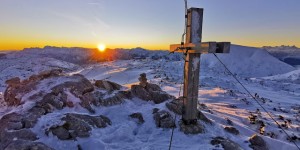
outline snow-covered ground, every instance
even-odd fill
[[[289,142],[286,136],[252,98],[246,92],[223,67],[213,55],[201,55],[200,87],[199,92],[199,103],[198,107],[207,117],[213,121],[213,125],[205,124],[205,133],[196,135],[184,135],[177,127],[174,133],[172,149],[200,149],[221,149],[210,144],[211,138],[219,136],[226,137],[237,143],[244,149],[250,149],[248,139],[255,133],[259,134],[259,124],[249,124],[250,111],[266,124],[264,139],[271,150],[296,149],[293,143]],[[9,78],[17,76],[23,79],[44,70],[55,68],[62,68],[70,74],[80,73],[90,80],[106,79],[128,87],[138,81],[139,74],[146,73],[149,82],[158,84],[167,92],[177,97],[182,86],[183,60],[168,59],[157,57],[168,52],[159,52],[138,50],[130,53],[136,57],[145,54],[150,54],[154,57],[140,59],[118,60],[86,65],[82,65],[74,60],[68,61],[68,57],[60,58],[42,54],[37,50],[27,50],[27,52],[19,52],[10,54],[0,59],[0,102],[0,117],[15,108],[7,108],[3,100],[3,93],[6,87],[5,82]],[[43,128],[49,124],[49,120],[56,123],[66,112],[89,113],[85,110],[63,110],[48,114],[41,119],[33,129],[39,136],[42,142],[56,149],[76,149],[79,143],[83,149],[143,149],[147,150],[168,149],[172,129],[164,129],[156,128],[151,112],[153,108],[165,108],[165,103],[156,104],[135,99],[131,101],[127,101],[121,105],[106,107],[96,108],[96,115],[104,115],[110,118],[113,125],[103,129],[94,129],[90,138],[81,138],[76,141],[62,141],[53,136],[49,138],[43,134]],[[230,54],[217,54],[220,58],[250,91],[253,95],[257,93],[260,97],[259,101],[281,125],[285,119],[291,120],[286,129],[289,135],[300,137],[300,71],[293,67],[280,61],[262,49],[239,46],[233,46]],[[144,117],[145,123],[140,125],[128,120],[128,115],[135,112],[141,112]],[[224,131],[223,127],[228,126],[228,120],[232,121],[234,127],[240,131],[240,135],[234,135]],[[283,116],[284,120],[279,119],[279,115]],[[273,139],[268,135],[274,134]],[[295,142],[300,145],[299,139]],[[80,61],[84,59],[77,57]]]

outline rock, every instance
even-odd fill
[[[37,104],[36,105],[44,109],[48,113],[50,113],[54,111],[54,109],[58,109],[59,110],[63,109],[66,104],[67,106],[67,96],[63,91],[62,93],[58,93],[56,96],[54,93],[49,93],[44,96],[41,101],[37,102]]]
[[[215,137],[215,139],[214,137],[212,141],[211,139],[211,144],[213,145],[217,145],[221,144],[224,149],[225,150],[243,150],[240,146],[240,145],[228,139],[226,139],[222,137]]]
[[[119,90],[123,87],[122,86],[116,83],[110,81],[102,80],[97,80],[95,83],[95,85],[96,87],[104,89],[111,92],[112,91]]]
[[[196,122],[196,124],[191,124],[187,125],[183,123],[185,122],[181,121],[179,122],[180,130],[180,131],[184,132],[186,134],[196,134],[203,133],[205,132],[204,128],[203,124],[202,126],[199,122]]]
[[[14,78],[6,81],[6,82],[8,85],[8,86],[4,93],[4,99],[8,106],[17,106],[21,104],[21,100],[23,96],[36,88],[36,86],[39,82],[39,81],[43,80],[47,78],[59,76],[61,72],[61,70],[57,69],[53,70],[47,71],[41,73],[37,75],[33,75],[27,79],[21,82],[19,78]]]
[[[147,81],[146,75],[147,74],[143,73],[139,75],[141,76],[137,79],[141,82],[138,84],[144,88],[147,86],[148,82]]]
[[[58,126],[60,127],[56,127],[51,129],[53,134],[54,135],[55,135],[61,140],[67,140],[72,139],[72,138],[68,130],[62,126]]]
[[[166,107],[173,112],[179,115],[182,115],[183,109],[183,99],[181,96],[181,98],[173,100],[173,101],[166,103]]]
[[[238,135],[239,133],[239,132],[235,127],[231,127],[227,126],[223,129],[226,131],[233,134]]]
[[[35,142],[23,140],[17,140],[15,141],[14,141],[7,146],[4,150],[55,150],[51,148],[44,144],[40,142]]]
[[[77,138],[78,137],[88,137],[90,136],[90,132],[92,129],[92,127],[103,128],[108,127],[106,126],[111,125],[111,123],[110,119],[106,117],[101,115],[99,116],[93,116],[77,114],[66,114],[66,116],[61,119],[65,122],[63,125],[59,126],[53,126],[49,129],[52,133],[52,134],[57,136],[59,139],[64,140],[73,140]]]
[[[20,114],[14,112],[14,113],[7,114],[3,116],[0,120],[0,134],[2,131],[9,130],[18,130],[23,128],[23,125],[22,120],[23,116]]]
[[[7,114],[3,116],[0,120],[0,149],[3,149],[12,142],[16,139],[32,140],[32,141],[37,139],[36,135],[30,130],[28,129],[24,129],[24,125],[22,121],[23,117],[23,115],[19,114],[14,112],[14,113]]]
[[[118,92],[114,94],[114,95],[110,97],[105,99],[99,98],[99,105],[102,106],[109,106],[118,105],[124,102],[126,100],[124,99],[128,99],[132,98],[129,96],[131,95],[126,92],[128,91],[118,91]]]
[[[40,117],[45,114],[46,114],[46,111],[42,108],[38,107],[34,107],[30,109],[29,109],[27,113],[26,114],[22,119],[22,123],[23,122],[25,128],[30,128],[34,127],[34,126],[37,122]]]
[[[87,93],[92,92],[94,91],[94,87],[91,82],[82,75],[76,74],[72,76],[75,80],[76,78],[76,81],[71,81],[65,82],[56,86],[51,89],[53,94],[58,95],[60,93],[64,92],[65,89],[69,89],[71,93],[75,95],[77,97],[79,97]]]
[[[132,118],[136,120],[135,121],[139,124],[143,124],[145,122],[143,117],[141,113],[134,113],[128,116]]]
[[[20,84],[21,81],[19,77],[14,77],[16,78],[12,78],[6,81],[5,83],[9,85],[7,86],[18,86],[16,85]]]
[[[73,74],[74,78],[79,78],[75,81],[73,81],[65,82],[52,88],[52,94],[57,95],[61,94],[59,93],[64,93],[65,88],[66,89],[69,89],[71,93],[75,96],[80,99],[81,102],[80,105],[88,110],[92,113],[96,112],[92,109],[91,104],[95,104],[96,102],[94,101],[96,101],[92,94],[89,94],[89,93],[94,91],[94,87],[89,80],[87,80],[84,76],[80,75],[74,75]],[[66,104],[66,102],[64,102],[64,107]]]
[[[254,149],[255,150],[268,150],[268,148],[265,141],[264,141],[262,137],[261,137],[256,134],[254,134],[249,140],[251,144],[250,147]]]
[[[131,87],[131,91],[132,95],[139,98],[143,100],[149,101],[153,101],[154,103],[158,104],[170,99],[174,99],[174,96],[172,96],[161,90],[161,88],[157,85],[148,83],[146,87],[144,88],[143,86],[139,85],[132,85]]]
[[[34,134],[31,130],[27,129],[20,129],[22,130],[5,131],[0,131],[0,149],[4,149],[6,147],[16,139],[22,140],[33,141],[34,141],[38,139],[36,135],[37,134]]]
[[[204,121],[204,122],[212,124],[212,121],[205,116],[201,111],[198,111],[197,119],[198,118],[200,120]]]
[[[174,100],[170,102],[166,103],[166,107],[173,112],[179,115],[182,115],[183,109],[183,97],[181,97],[179,98]],[[198,111],[197,118],[207,123],[213,124],[212,123],[212,121],[205,116],[201,111]]]
[[[160,128],[171,128],[176,127],[175,122],[173,118],[170,113],[164,110],[160,110],[162,111],[159,111],[155,113],[154,114],[153,118],[154,118],[156,126]]]
[[[154,108],[152,112],[152,114],[154,114],[158,112],[160,110],[158,108]]]

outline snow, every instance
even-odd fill
[[[231,52],[228,54],[217,54],[217,55],[227,66],[233,73],[235,73],[240,76],[247,77],[259,77],[275,75],[284,73],[289,72],[295,70],[295,68],[283,62],[278,61],[278,59],[272,56],[266,51],[262,49],[235,45],[231,47]],[[212,54],[207,54],[202,57],[202,60],[201,65],[204,64],[209,67],[214,69],[217,71],[224,71],[224,68]]]
[[[3,93],[6,87],[5,80],[17,76],[23,79],[42,71],[54,68],[62,68],[66,72],[70,74],[80,73],[90,80],[106,79],[128,87],[138,81],[139,74],[146,72],[149,82],[158,84],[169,93],[177,97],[182,94],[183,62],[181,54],[168,55],[166,51],[149,51],[139,48],[132,50],[115,50],[119,53],[114,61],[97,63],[85,63],[92,52],[84,49],[76,48],[61,48],[47,47],[43,49],[26,49],[25,51],[8,53],[4,58],[0,58],[0,118],[7,113],[29,108],[32,103],[26,103],[21,107],[8,107],[3,104]],[[250,124],[248,118],[249,114],[260,108],[261,114],[259,118],[266,123],[266,133],[273,132],[278,136],[275,138],[263,136],[269,148],[273,150],[287,149],[292,150],[297,149],[287,138],[265,112],[259,106],[228,73],[212,54],[201,55],[199,102],[198,108],[212,121],[213,125],[203,123],[206,129],[204,134],[194,135],[186,135],[179,131],[178,124],[174,132],[172,149],[176,150],[187,149],[222,149],[211,146],[210,141],[213,137],[220,136],[228,138],[237,143],[244,149],[250,149],[248,139],[254,134],[259,132],[259,126]],[[32,129],[39,137],[39,141],[44,143],[56,149],[77,149],[78,143],[84,149],[143,149],[147,150],[158,149],[168,149],[172,129],[161,129],[155,127],[152,112],[153,108],[167,109],[165,103],[157,104],[136,99],[126,101],[120,105],[108,107],[95,108],[97,115],[104,115],[111,119],[113,125],[103,129],[93,129],[89,138],[80,138],[76,141],[62,141],[50,134],[48,138],[45,134],[45,130],[55,124],[61,124],[60,118],[71,112],[75,113],[90,114],[87,110],[81,108],[78,103],[80,101],[68,93],[68,100],[75,102],[75,108],[68,108],[50,113],[40,118],[36,126]],[[294,122],[285,130],[290,134],[300,136],[299,115],[297,107],[300,106],[300,92],[299,77],[300,71],[270,55],[267,51],[262,49],[233,45],[229,54],[218,54],[218,56],[247,88],[253,93],[258,93],[260,97],[267,99],[264,104],[260,98],[259,101],[280,123],[284,122],[278,119],[278,114],[290,119]],[[232,120],[234,126],[240,131],[240,135],[233,135],[223,130],[224,126],[228,126],[226,119]],[[139,126],[127,116],[136,112],[142,112],[145,123]],[[45,82],[41,84],[45,91],[57,84],[69,80],[65,78],[51,84]],[[144,58],[146,59],[133,59],[133,57]],[[178,122],[180,117],[176,116]],[[206,105],[205,109],[201,104]],[[277,111],[272,110],[277,107]],[[295,142],[300,145],[299,141]]]
[[[300,83],[300,70],[296,70],[294,71],[293,71],[283,74],[273,76],[265,77],[264,78],[264,79],[275,80],[280,80],[289,81],[293,82]]]

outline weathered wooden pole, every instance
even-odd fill
[[[192,124],[197,122],[197,114],[198,92],[199,85],[200,63],[200,57],[201,53],[187,53],[186,58],[186,60],[184,66],[184,85],[183,92],[184,104],[182,120],[187,124]],[[202,39],[202,33],[203,13],[203,9],[199,8],[191,8],[188,10],[187,17],[186,38],[186,43],[199,44],[201,43]]]
[[[202,43],[202,35],[203,13],[203,8],[190,8],[187,13],[186,42],[184,45],[178,44],[170,45],[170,52],[185,52],[186,56],[184,67],[184,79],[183,100],[184,98],[183,107],[182,119],[185,124],[197,124],[197,118],[198,112],[197,108],[198,100],[198,93],[200,73],[200,58],[201,54],[210,53],[229,53],[231,42],[206,42]]]

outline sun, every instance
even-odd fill
[[[106,48],[106,45],[104,44],[100,44],[98,45],[98,49],[100,52],[104,52]]]

